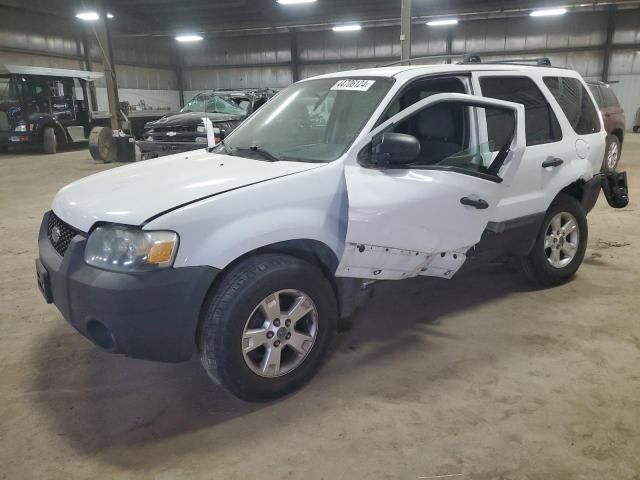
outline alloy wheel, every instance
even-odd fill
[[[619,151],[618,142],[612,141],[609,146],[607,154],[607,166],[611,171],[616,167],[618,160],[619,155]]]
[[[271,294],[260,302],[255,308],[245,324],[242,339],[242,349],[245,362],[254,373],[262,377],[271,378],[279,377],[289,373],[302,364],[314,345],[318,330],[318,311],[312,299],[302,291],[296,290],[281,290]]]
[[[562,212],[557,214],[552,218],[547,227],[545,233],[545,237],[544,248],[547,259],[554,268],[563,268],[570,264],[575,257],[578,250],[578,246],[580,239],[580,234],[576,218],[571,214],[567,212]]]

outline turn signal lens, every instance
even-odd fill
[[[152,246],[148,254],[147,263],[154,264],[161,264],[170,262],[172,260],[175,244],[175,242],[161,242],[163,243],[158,243]]]

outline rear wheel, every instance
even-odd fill
[[[331,285],[318,268],[297,258],[276,254],[268,254],[251,257],[232,268],[209,295],[203,309],[199,339],[202,363],[210,378],[238,397],[248,401],[268,401],[285,395],[301,387],[315,374],[325,356],[336,328],[338,314],[335,296]]]
[[[43,133],[43,147],[44,153],[49,154],[55,154],[57,151],[57,139],[53,127],[45,127]]]
[[[561,284],[573,276],[580,266],[584,258],[588,239],[588,228],[585,211],[574,197],[561,193],[554,201],[546,213],[542,226],[532,250],[523,262],[525,271],[532,280],[543,285],[551,286]]]
[[[602,171],[605,172],[614,171],[619,161],[621,152],[621,148],[620,141],[618,137],[614,135],[609,135],[607,138],[605,159],[603,164]]]

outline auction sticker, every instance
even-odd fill
[[[330,90],[345,91],[367,91],[375,84],[375,80],[368,80],[348,79],[344,79],[338,81]]]

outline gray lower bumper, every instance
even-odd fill
[[[79,235],[74,238],[63,258],[55,251],[47,236],[48,212],[44,217],[39,236],[39,257],[36,261],[39,285],[47,301],[54,303],[68,322],[83,335],[102,348],[112,352],[143,359],[166,362],[187,361],[193,353],[200,308],[218,270],[211,267],[186,267],[139,274],[127,274],[110,272],[88,266],[84,261],[85,238]]]

